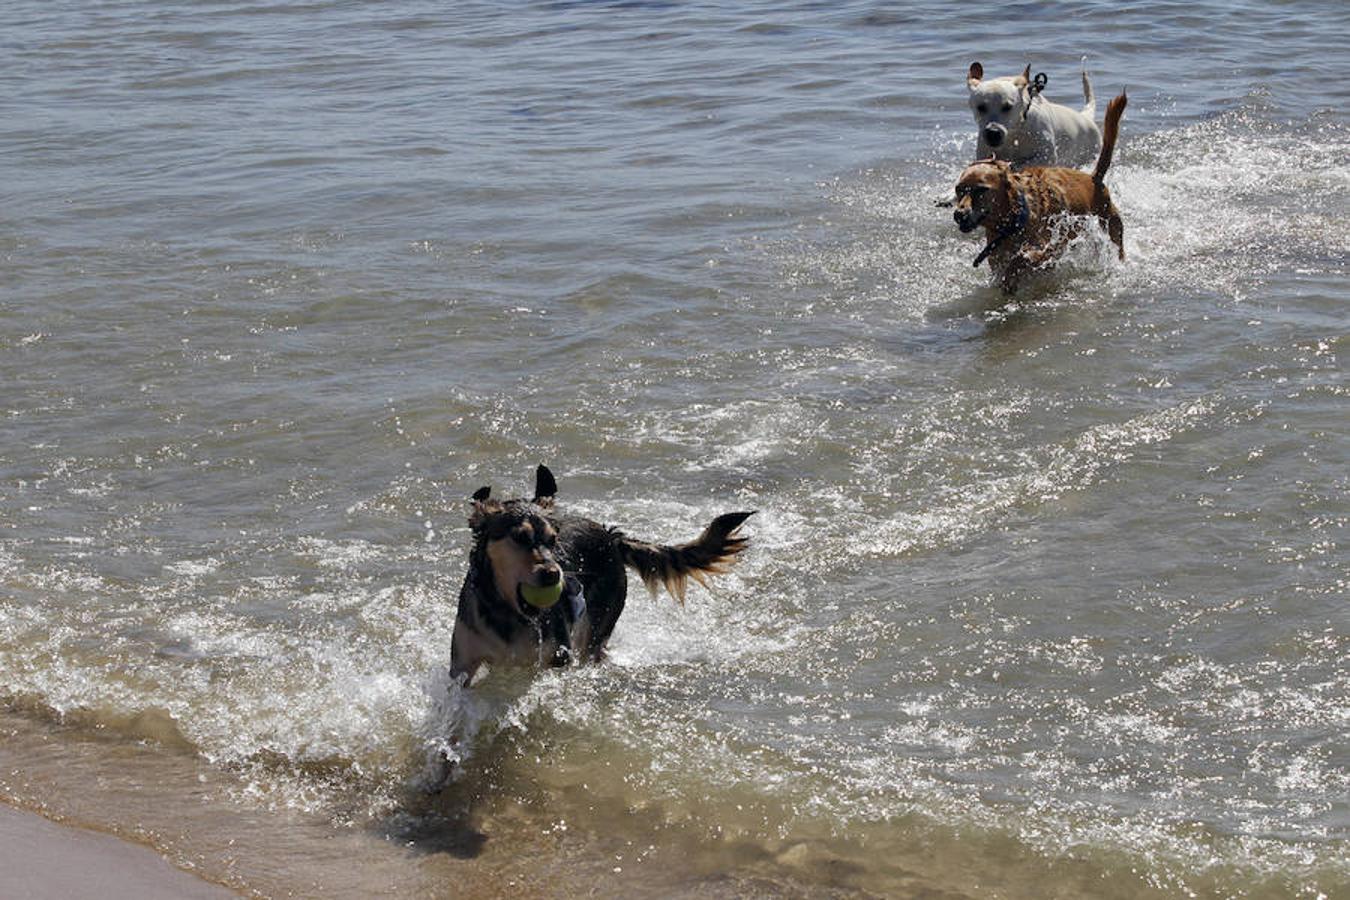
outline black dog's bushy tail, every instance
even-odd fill
[[[1093,181],[1098,184],[1102,183],[1111,164],[1114,150],[1119,134],[1120,121],[1127,104],[1127,93],[1123,92],[1109,102],[1105,115],[1103,131],[1103,143],[1093,175]]]
[[[707,587],[705,576],[724,573],[749,542],[748,538],[734,533],[754,512],[736,512],[718,516],[695,541],[675,546],[654,545],[622,536],[620,546],[624,563],[634,569],[654,594],[662,586],[683,605],[688,577]]]

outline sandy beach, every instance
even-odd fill
[[[82,898],[162,900],[222,900],[239,896],[225,887],[206,882],[176,868],[151,849],[106,834],[58,824],[36,814],[0,804],[0,892],[9,900],[78,900]]]

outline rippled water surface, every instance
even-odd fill
[[[1342,3],[1024,4],[978,13],[968,4],[165,2],[17,2],[1,9],[0,374],[0,797],[147,841],[207,876],[263,896],[548,896],[1299,897],[1350,895],[1350,622],[1346,612],[1350,458],[1345,371],[1350,138],[1344,118],[1350,18]],[[455,602],[467,555],[466,498],[480,485],[523,494],[536,463],[551,465],[568,507],[652,540],[683,541],[719,512],[753,507],[750,554],[684,607],[634,590],[605,666],[532,677],[499,671],[468,697],[446,683]],[[976,58],[991,72],[1047,71],[1050,98],[1076,104],[1080,55],[1087,54],[1100,103],[1126,85],[1131,99],[1110,184],[1125,219],[1127,262],[1090,235],[1057,270],[1006,304],[970,264],[980,246],[935,207],[975,148],[963,73]],[[437,797],[418,790],[427,751],[454,731],[470,736],[458,778]]]

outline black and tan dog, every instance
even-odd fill
[[[749,541],[735,532],[753,512],[728,513],[717,517],[695,541],[674,546],[655,545],[629,538],[619,530],[582,517],[562,514],[555,509],[556,480],[542,464],[537,470],[534,498],[492,501],[489,486],[475,492],[469,522],[474,538],[469,567],[461,591],[452,642],[451,675],[471,680],[484,663],[511,663],[541,667],[565,665],[573,661],[599,660],[623,610],[627,591],[626,567],[634,568],[652,592],[662,585],[682,603],[688,578],[704,583],[705,575],[723,573]]]
[[[957,183],[954,218],[963,234],[984,226],[988,243],[973,263],[977,266],[987,258],[1004,293],[1014,293],[1021,279],[1029,272],[1050,267],[1080,229],[1080,224],[1062,218],[1095,216],[1117,247],[1120,260],[1124,260],[1123,223],[1103,181],[1111,163],[1127,98],[1123,92],[1109,103],[1105,116],[1102,147],[1092,174],[1073,169],[1049,166],[1015,170],[1006,160],[979,160],[966,168]]]

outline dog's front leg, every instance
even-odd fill
[[[453,779],[464,756],[464,692],[468,689],[469,677],[465,672],[451,674],[448,684],[444,685],[444,695],[437,688],[433,688],[433,700],[427,726],[429,730],[425,735],[425,761],[421,771],[411,780],[410,785],[422,793],[430,795],[441,793]]]
[[[1038,267],[1034,260],[1038,255],[1033,249],[1023,248],[1013,253],[1007,258],[1006,263],[997,270],[997,283],[1005,295],[1011,295],[1017,292],[1024,278]]]

